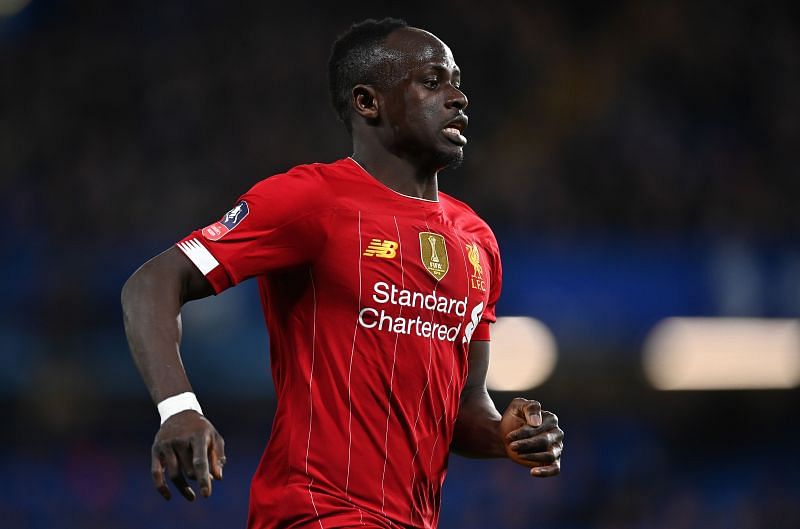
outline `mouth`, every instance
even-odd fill
[[[446,124],[442,131],[443,135],[451,142],[462,147],[467,144],[467,138],[463,135],[463,131],[466,127],[468,123],[468,118],[463,114],[460,115]]]

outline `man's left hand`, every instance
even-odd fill
[[[535,477],[547,477],[554,476],[560,473],[560,463],[563,446],[564,433],[558,425],[558,418],[552,412],[542,411],[540,402],[521,398],[515,398],[508,407],[503,414],[500,427],[506,452],[509,458],[521,465],[531,468],[530,474]]]

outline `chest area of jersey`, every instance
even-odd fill
[[[364,328],[438,339],[451,342],[462,339],[472,322],[477,323],[488,298],[490,275],[488,255],[480,240],[449,225],[417,219],[389,215],[356,213],[341,221],[331,234],[320,264],[328,275],[327,282],[338,286],[338,296],[349,298],[359,306],[359,323]]]

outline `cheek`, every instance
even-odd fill
[[[418,102],[418,104],[413,115],[413,127],[426,135],[434,134],[437,130],[443,118],[437,106],[429,101]]]
[[[395,139],[403,143],[421,143],[428,144],[434,139],[439,127],[446,117],[442,113],[443,102],[428,91],[422,90],[408,89],[401,94],[403,95],[392,100],[391,105],[387,109],[387,114],[391,122]]]
[[[404,101],[404,105],[407,116],[407,121],[415,126],[429,128],[433,125],[438,123],[438,114],[441,104],[429,91],[412,90],[407,92]]]

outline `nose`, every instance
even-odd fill
[[[458,88],[453,85],[451,92],[445,105],[449,108],[453,107],[461,110],[465,109],[468,105],[468,99],[464,93]]]

